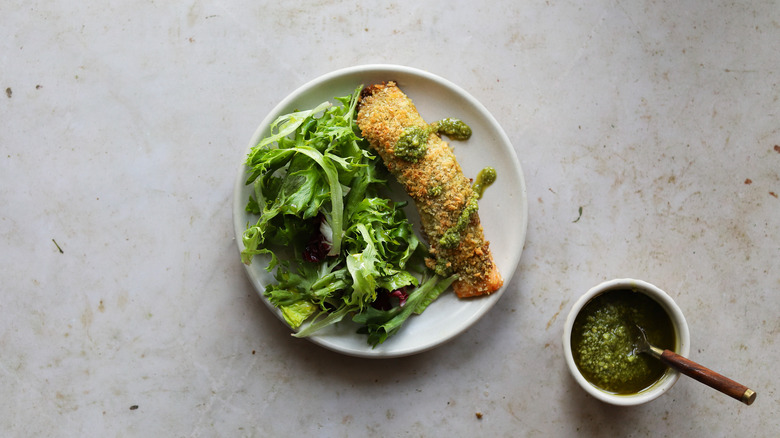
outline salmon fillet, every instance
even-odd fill
[[[415,127],[425,129],[430,127],[418,112],[411,99],[400,90],[395,82],[391,81],[366,87],[362,92],[358,109],[357,122],[362,134],[381,157],[387,167],[413,200],[421,218],[422,233],[429,245],[430,254],[425,263],[440,275],[446,276],[455,273],[459,278],[452,284],[457,297],[463,298],[491,294],[502,286],[503,280],[495,264],[483,231],[477,210],[476,197],[471,185],[471,180],[465,177],[449,145],[435,132],[428,134],[425,154],[415,161],[395,156],[395,146],[406,130]],[[455,230],[457,234],[455,241],[443,239],[449,230],[450,238]]]

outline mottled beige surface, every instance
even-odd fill
[[[780,428],[777,405],[780,320],[780,169],[779,10],[775,1],[539,2],[399,2],[375,7],[366,2],[123,2],[5,1],[0,9],[0,241],[0,436],[578,436],[772,436]],[[268,311],[248,281],[238,257],[231,222],[231,188],[247,142],[260,120],[286,95],[308,80],[341,67],[367,63],[396,63],[429,70],[462,86],[487,106],[508,133],[524,166],[530,204],[526,250],[506,294],[484,319],[459,338],[430,352],[402,359],[366,360],[343,356],[290,337],[287,329]],[[685,313],[691,330],[692,358],[748,385],[759,393],[751,408],[684,378],[664,397],[640,408],[616,408],[596,402],[579,389],[565,368],[559,339],[570,304],[589,287],[607,278],[640,277],[670,292]]]

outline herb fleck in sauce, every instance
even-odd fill
[[[575,320],[571,338],[574,360],[579,370],[588,381],[601,389],[618,394],[630,394],[639,392],[647,388],[663,376],[667,368],[658,360],[636,350],[639,333],[635,326],[639,325],[645,329],[649,342],[661,348],[675,350],[675,332],[674,327],[668,315],[658,303],[644,294],[626,290],[612,290],[598,296],[586,304]]]

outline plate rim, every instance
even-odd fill
[[[367,358],[391,358],[407,356],[424,352],[446,343],[462,334],[488,313],[503,295],[516,272],[523,252],[526,239],[528,223],[528,203],[525,176],[516,150],[503,128],[485,106],[463,88],[444,78],[428,71],[408,66],[393,64],[365,64],[338,69],[319,76],[298,87],[273,107],[256,128],[244,152],[233,187],[233,222],[235,238],[239,254],[243,248],[242,236],[247,224],[240,225],[238,221],[245,210],[246,201],[240,198],[245,186],[247,165],[245,161],[248,153],[257,143],[261,135],[276,118],[293,102],[320,85],[345,76],[377,74],[381,73],[386,75],[403,74],[434,82],[451,90],[478,110],[492,126],[494,132],[501,140],[501,148],[508,145],[513,168],[519,181],[520,207],[520,226],[518,239],[519,251],[510,252],[510,258],[507,262],[509,271],[502,273],[504,284],[499,290],[487,297],[477,298],[490,301],[448,335],[428,344],[390,350],[374,349],[366,342],[365,349],[345,348],[316,333],[304,339],[332,351],[351,356]],[[265,288],[257,274],[257,269],[242,263],[255,291],[264,303],[289,330],[294,331],[284,320],[280,311],[271,304],[263,294]]]

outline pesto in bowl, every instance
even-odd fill
[[[654,285],[638,279],[623,278],[605,281],[591,288],[576,301],[570,310],[565,323],[562,337],[565,362],[575,382],[585,391],[597,400],[619,406],[631,406],[646,403],[660,396],[673,387],[681,374],[677,371],[666,367],[649,356],[634,351],[640,332],[631,330],[638,324],[648,332],[650,342],[684,356],[690,353],[690,335],[687,323],[681,310],[668,294]]]
[[[575,318],[571,336],[572,353],[577,367],[587,380],[602,389],[617,394],[626,394],[637,393],[651,386],[666,373],[667,367],[658,360],[646,354],[640,353],[637,348],[639,334],[638,325],[645,329],[650,343],[665,349],[675,350],[675,331],[671,319],[661,306],[654,300],[644,294],[625,289],[618,289],[608,291],[590,300]]]

